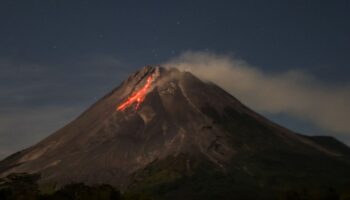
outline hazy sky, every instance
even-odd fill
[[[1,0],[0,8],[0,158],[37,142],[74,118],[88,106],[117,85],[130,73],[147,64],[169,63],[178,64],[182,62],[198,64],[198,55],[207,63],[227,63],[223,65],[210,66],[211,70],[216,67],[223,73],[228,72],[232,73],[235,88],[227,82],[230,76],[221,84],[236,96],[264,115],[294,130],[311,135],[323,134],[330,135],[350,144],[349,118],[347,103],[349,98],[350,70],[350,1],[346,0],[330,1],[284,0],[268,1],[218,1],[191,0],[177,1],[111,1],[23,0]],[[269,92],[261,92],[262,83]],[[236,77],[237,72],[241,72],[242,76]],[[207,78],[217,80],[217,76]]]

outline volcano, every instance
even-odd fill
[[[133,74],[118,87],[98,101],[73,121],[37,144],[14,154],[0,162],[0,176],[23,172],[41,174],[40,184],[52,184],[58,187],[74,182],[83,182],[89,184],[110,184],[123,190],[146,194],[159,199],[231,199],[236,196],[245,199],[272,199],[286,191],[306,191],[311,193],[322,192],[331,188],[343,194],[350,190],[350,148],[333,138],[324,136],[305,136],[294,132],[278,125],[261,116],[244,105],[238,100],[213,83],[202,81],[189,72],[180,71],[176,69],[151,66],[146,66]]]

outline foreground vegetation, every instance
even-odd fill
[[[117,200],[122,199],[120,192],[111,186],[109,185],[104,185],[88,186],[82,183],[69,184],[59,189],[59,190],[48,193],[39,189],[37,182],[40,176],[39,175],[21,174],[11,174],[5,178],[0,180],[0,199],[3,200]]]
[[[161,191],[154,193],[156,191],[150,192],[152,190],[140,192],[128,192],[121,194],[118,190],[111,186],[106,184],[90,186],[80,183],[69,184],[57,190],[50,190],[44,189],[38,185],[37,181],[39,180],[40,176],[36,174],[27,174],[24,173],[20,174],[12,174],[0,180],[0,200],[144,200],[159,199],[159,197],[156,193],[161,194]],[[308,190],[287,190],[277,199],[284,200],[306,200],[310,199],[329,200],[348,200],[348,198],[340,198],[339,194],[332,188],[328,188],[322,191],[322,195],[312,195]],[[228,194],[220,194],[212,197],[208,196],[202,199],[215,199],[220,196],[220,199],[229,199],[236,196],[231,196]],[[196,193],[195,189],[192,188],[191,191]],[[184,182],[181,184],[187,185]],[[190,188],[192,186],[186,185]],[[247,198],[249,196],[243,195]]]

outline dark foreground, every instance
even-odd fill
[[[3,179],[0,180],[0,199],[3,200],[126,200],[130,199],[137,200],[145,200],[158,199],[154,193],[153,197],[152,194],[146,192],[142,193],[138,193],[126,192],[122,194],[116,189],[113,186],[105,184],[89,186],[82,183],[72,183],[64,186],[57,190],[51,189],[53,188],[40,186],[37,182],[41,175],[33,175],[22,173],[24,174],[12,174]],[[290,189],[280,193],[278,199],[283,200],[306,200],[310,199],[329,200],[350,200],[350,193],[346,194],[339,194],[334,188],[328,187],[330,188],[321,188],[317,191],[312,191],[305,189]],[[249,196],[227,196],[224,194],[220,194],[225,199],[244,199]],[[211,199],[211,197],[207,195],[207,199]],[[212,197],[216,199],[218,198]]]

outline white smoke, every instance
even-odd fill
[[[342,86],[325,84],[311,76],[299,71],[288,71],[283,73],[273,74],[264,72],[255,67],[248,64],[243,61],[234,59],[230,56],[218,55],[205,52],[187,52],[163,64],[164,66],[175,67],[182,70],[186,70],[190,71],[203,80],[209,80],[219,85],[253,109],[261,112],[277,114],[284,113],[311,122],[320,127],[328,131],[343,133],[350,133],[350,108],[349,104],[350,100],[350,83]]]

